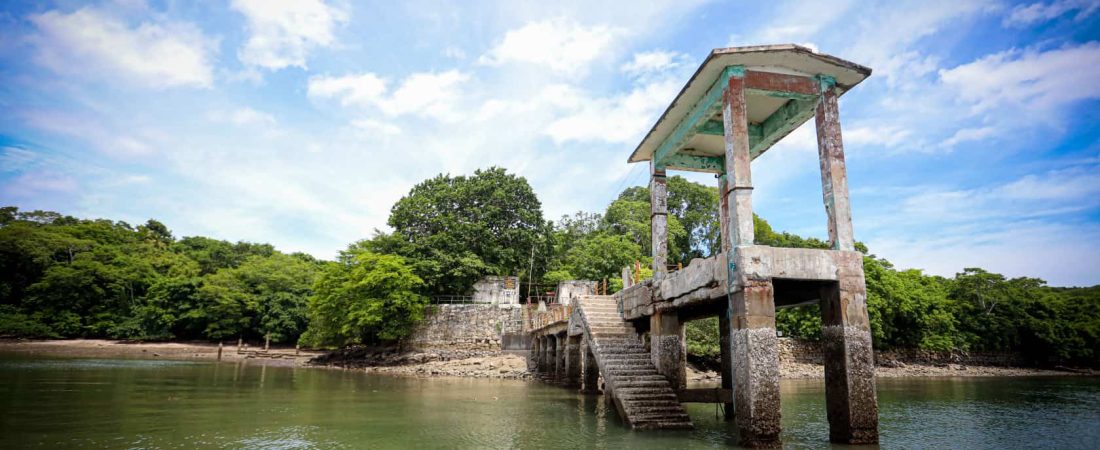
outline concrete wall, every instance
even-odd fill
[[[556,303],[569,304],[572,300],[581,296],[594,294],[597,281],[575,280],[570,281],[563,281],[558,284],[556,295]]]
[[[500,349],[502,333],[522,332],[522,308],[517,305],[444,305],[431,305],[424,320],[413,333],[408,342],[414,346],[423,348],[442,347],[454,349]]]
[[[519,282],[518,277],[510,276],[487,276],[473,285],[474,292],[472,297],[473,303],[486,304],[499,304],[504,305],[519,304],[519,299],[518,290]]]

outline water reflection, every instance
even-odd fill
[[[360,372],[184,362],[127,360],[48,360],[0,359],[0,403],[4,408],[0,426],[4,447],[110,447],[171,448],[176,447],[289,448],[712,448],[736,444],[734,428],[712,404],[692,404],[687,408],[698,428],[684,432],[631,432],[625,428],[607,399],[532,382],[455,379],[407,379],[364,375]],[[1029,447],[1088,448],[1100,440],[1100,381],[1089,378],[1029,378],[1021,379],[949,379],[879,380],[882,446],[890,448],[982,448]],[[785,381],[782,385],[784,441],[788,448],[829,448],[823,385],[817,381]]]

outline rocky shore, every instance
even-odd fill
[[[221,360],[227,362],[244,362],[274,366],[319,367],[341,368],[383,374],[417,377],[450,377],[508,379],[529,379],[526,357],[490,349],[401,349],[393,347],[351,347],[332,352],[297,351],[293,348],[273,348],[268,351],[254,347],[238,352],[235,341],[232,346],[223,346]],[[0,340],[0,352],[22,355],[52,357],[126,358],[217,361],[218,345],[210,343],[148,343],[87,339],[67,340]],[[906,362],[896,357],[880,358],[875,374],[881,378],[918,377],[986,377],[1100,375],[1097,371],[1066,369],[1062,370],[961,364],[922,360]],[[782,379],[820,379],[824,377],[824,366],[816,362],[797,361],[792,358],[781,358],[780,375]],[[717,383],[720,379],[715,362],[698,361],[693,358],[688,367],[688,380],[697,386]]]

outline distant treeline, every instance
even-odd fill
[[[468,293],[476,281],[486,275],[518,275],[545,285],[568,279],[608,279],[613,291],[621,287],[620,269],[641,261],[644,276],[650,276],[649,193],[647,187],[628,187],[601,213],[580,212],[553,222],[544,219],[539,200],[525,179],[493,167],[468,176],[438,175],[419,184],[393,206],[388,223],[393,230],[352,244],[334,261],[320,261],[302,253],[284,254],[268,244],[234,243],[202,237],[175,238],[165,225],[153,219],[137,227],[123,222],[79,219],[51,212],[22,212],[13,207],[0,208],[0,336],[95,337],[148,340],[189,339],[222,340],[248,339],[331,347],[361,342],[397,341],[408,334],[423,315],[430,296]],[[898,270],[860,245],[864,258],[872,330],[877,348],[915,348],[938,351],[1017,351],[1037,363],[1097,364],[1100,347],[1100,288],[1054,288],[1035,278],[1008,278],[976,268],[966,269],[952,278],[925,275],[917,270]],[[684,263],[713,254],[720,245],[716,188],[669,177],[669,263]],[[777,327],[788,336],[817,340],[821,327],[817,306],[779,310]],[[716,320],[702,320],[688,323],[689,352],[712,356],[719,350]],[[766,221],[756,218],[756,243],[780,247],[826,248],[824,241],[773,231]]]

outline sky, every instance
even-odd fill
[[[548,220],[578,211],[602,211],[624,187],[648,184],[648,167],[625,160],[713,47],[795,43],[873,68],[873,76],[841,98],[840,109],[856,238],[898,266],[950,277],[969,266],[1010,275],[1038,277],[1060,286],[1100,284],[1100,3],[1093,0],[864,2],[803,0],[768,2],[674,1],[576,1],[358,2],[310,0],[152,1],[0,2],[0,204],[138,224],[155,217],[180,236],[201,235],[234,241],[270,242],[283,251],[303,251],[328,260],[350,243],[385,229],[390,206],[420,181],[440,173],[465,174],[495,165],[527,178],[539,196]],[[825,239],[827,233],[812,120],[753,162],[754,209],[776,229]],[[713,175],[686,174],[692,180],[716,185]]]

